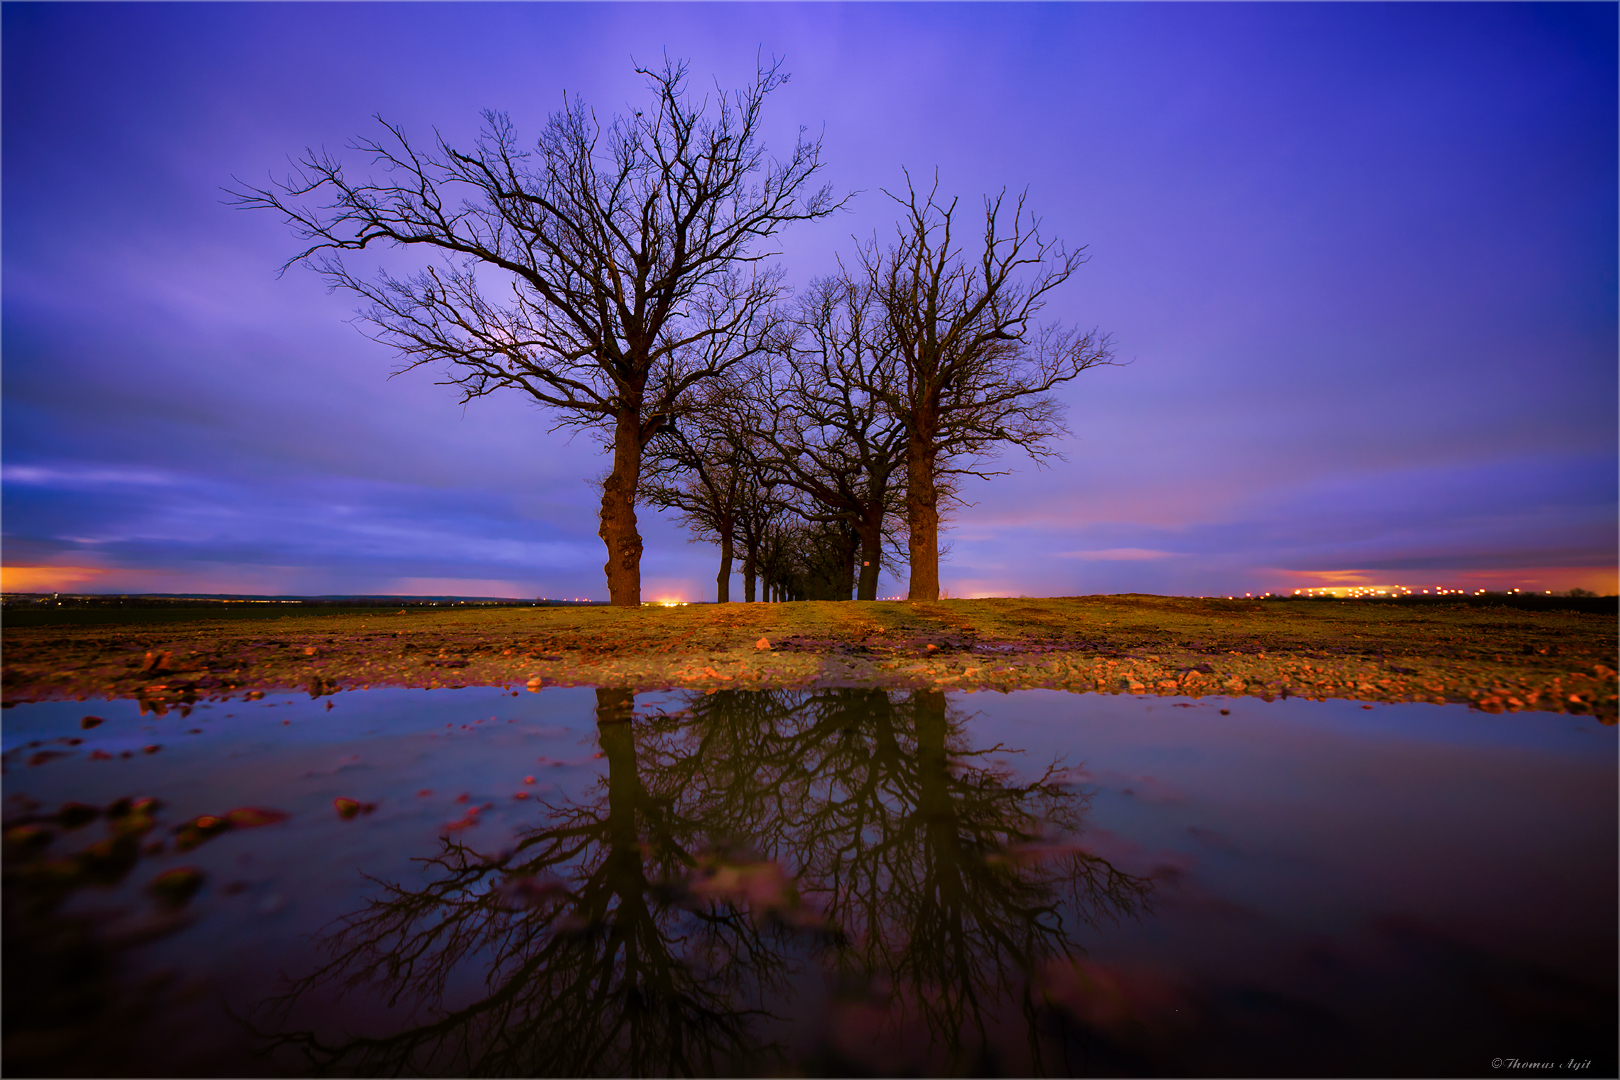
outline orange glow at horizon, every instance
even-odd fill
[[[1380,571],[1346,570],[1322,571],[1276,571],[1288,580],[1288,588],[1367,587],[1393,580],[1417,594],[1427,590],[1506,592],[1515,589],[1528,593],[1563,592],[1578,587],[1602,595],[1620,595],[1620,569],[1609,567],[1530,567],[1497,569]]]
[[[0,570],[0,592],[57,592],[66,591],[93,581],[114,571],[104,568],[61,566],[2,566]]]

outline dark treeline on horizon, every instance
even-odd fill
[[[252,594],[115,594],[23,593],[5,593],[0,602],[9,607],[49,606],[96,607],[175,607],[253,604],[348,608],[450,606],[513,607],[600,606],[605,602],[598,600],[537,598],[529,599],[490,597],[374,595],[269,596]]]
[[[284,613],[287,608],[321,608],[335,613],[349,609],[476,607],[569,607],[608,606],[607,601],[574,599],[372,595],[274,596],[237,594],[89,594],[11,592],[0,595],[0,606],[15,610],[141,608],[176,610],[246,608]],[[1218,596],[1191,598],[1233,603],[1301,603],[1485,608],[1496,607],[1540,611],[1569,611],[1587,614],[1620,614],[1620,596],[1596,594],[1578,589],[1556,594],[1493,592],[1437,596],[1419,595],[1354,597],[1270,595],[1236,599]],[[1157,594],[1091,594],[1127,598]]]
[[[1272,595],[1258,598],[1267,602],[1284,601],[1323,603],[1379,604],[1401,606],[1431,606],[1504,607],[1524,610],[1547,611],[1562,610],[1590,614],[1620,614],[1620,596],[1602,596],[1579,588],[1562,593],[1545,594],[1502,592],[1487,592],[1476,594],[1418,595],[1354,597]]]

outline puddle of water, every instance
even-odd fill
[[[203,703],[187,713],[141,714],[135,702],[28,704],[5,711],[5,1070],[10,1074],[853,1074],[1402,1075],[1486,1073],[1498,1057],[1582,1076],[1616,1072],[1616,732],[1575,716],[1477,713],[1458,706],[1130,698],[1035,691],[1007,695],[820,691],[643,694],[554,688],[533,695],[472,688]]]

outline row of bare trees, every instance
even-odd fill
[[[308,151],[291,176],[264,188],[238,184],[235,205],[280,212],[306,245],[292,257],[363,300],[362,320],[403,358],[401,370],[437,364],[465,401],[511,388],[549,407],[561,426],[600,430],[610,443],[613,465],[601,485],[600,527],[611,603],[640,604],[639,500],[677,510],[698,534],[721,545],[720,600],[728,600],[732,561],[741,550],[746,599],[753,600],[756,580],[779,598],[874,598],[888,538],[902,537],[911,599],[938,599],[940,510],[962,476],[989,476],[988,463],[1008,445],[1043,460],[1062,427],[1055,387],[1112,358],[1108,338],[1036,322],[1046,299],[1084,259],[1043,236],[1022,200],[987,199],[981,218],[907,180],[893,241],[863,244],[841,274],[814,283],[794,305],[765,244],[791,222],[826,217],[849,201],[811,183],[822,166],[820,142],[801,137],[785,160],[768,157],[759,136],[763,103],[787,78],[778,65],[760,68],[751,86],[709,102],[686,94],[686,66],[667,62],[661,70],[644,69],[655,104],[604,124],[578,100],[565,102],[532,149],[521,146],[506,115],[490,112],[472,150],[414,146],[401,128],[384,123],[386,138],[356,142],[378,176],[356,181],[326,152]],[[421,246],[441,260],[407,276],[356,274],[344,252]]]

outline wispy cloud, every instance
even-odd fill
[[[1058,556],[1091,561],[1138,561],[1153,560],[1176,557],[1179,553],[1145,548],[1122,547],[1094,550],[1082,550],[1059,552]]]
[[[0,465],[0,482],[45,487],[65,488],[174,487],[190,486],[195,482],[190,478],[155,469],[73,465],[51,466],[29,465]]]

